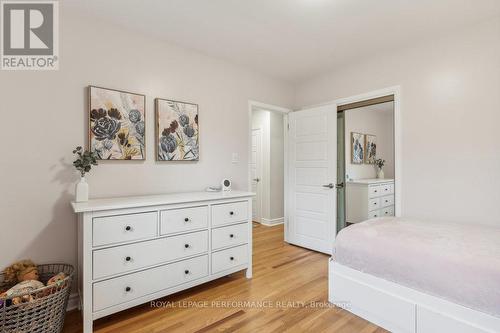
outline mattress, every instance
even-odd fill
[[[435,296],[442,298],[469,308],[500,317],[500,227],[472,224],[461,224],[425,221],[391,217],[384,217],[352,225],[342,230],[337,236],[335,242],[334,259],[338,263],[368,274]]]

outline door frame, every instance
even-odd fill
[[[338,106],[354,103],[376,98],[392,95],[394,96],[394,140],[395,184],[395,216],[400,217],[402,213],[402,149],[401,100],[401,86],[398,85],[380,89],[344,98],[340,98],[332,101],[308,106],[301,107],[301,109],[307,109],[320,106],[329,105],[334,105],[336,110]],[[287,160],[285,160],[285,170],[287,167]],[[285,202],[287,197],[285,193]],[[285,212],[285,216],[287,216],[287,212]],[[287,223],[287,219],[285,219],[285,223]]]
[[[247,185],[248,191],[251,192],[252,190],[252,179],[249,165],[250,165],[252,149],[252,113],[254,110],[263,109],[269,111],[277,112],[283,114],[284,130],[284,148],[283,146],[284,154],[284,215],[284,223],[286,228],[288,215],[287,208],[287,182],[288,176],[287,172],[288,144],[288,113],[293,111],[292,109],[264,103],[253,100],[249,100],[248,103],[248,160],[247,167],[248,165]],[[287,236],[285,231],[285,241]],[[262,215],[262,208],[261,213]]]

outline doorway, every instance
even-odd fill
[[[394,187],[395,175],[394,94],[382,97],[337,106],[337,113],[337,177],[342,186],[337,187],[337,232],[349,225],[367,220],[372,218],[395,215],[395,200]]]
[[[401,216],[401,163],[400,88],[395,86],[322,104],[301,109],[288,115],[289,126],[287,143],[286,174],[285,229],[285,240],[289,243],[324,253],[331,254],[334,240],[338,231],[342,229],[348,221],[349,203],[347,187],[356,182],[367,186],[374,186],[374,200],[368,201],[376,207],[383,205],[380,209],[371,209],[367,206],[365,211],[370,212],[365,220],[383,214]],[[392,102],[392,128],[393,174],[388,173],[385,177],[393,177],[392,183],[389,179],[377,179],[374,161],[383,155],[376,155],[378,134],[365,129],[359,134],[369,135],[368,143],[370,158],[365,165],[376,174],[358,176],[348,171],[347,156],[351,154],[351,149],[346,149],[351,143],[352,130],[347,128],[346,110],[358,108],[372,104],[375,100],[379,103]],[[357,137],[356,149],[366,150],[364,137]],[[392,201],[387,195],[382,196],[378,193],[393,193]],[[363,164],[364,156],[356,164]]]
[[[249,188],[256,194],[253,199],[252,213],[253,221],[261,224],[265,226],[273,226],[283,224],[285,219],[285,187],[284,183],[285,173],[284,163],[285,155],[286,120],[285,117],[289,110],[266,104],[255,102],[250,102],[250,130],[251,136],[250,140],[249,173]]]

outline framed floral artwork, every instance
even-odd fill
[[[375,135],[366,134],[365,137],[365,163],[368,164],[375,164],[376,157],[377,151],[377,140]]]
[[[364,150],[364,134],[353,132],[351,132],[351,163],[354,164],[362,164],[364,160],[365,151]]]
[[[198,104],[156,98],[155,102],[156,114],[156,155],[158,161],[199,161],[199,137]]]
[[[95,152],[100,160],[145,160],[145,95],[118,90],[104,88],[93,86],[89,86],[89,142],[90,150]]]

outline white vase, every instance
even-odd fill
[[[76,185],[75,196],[75,201],[78,202],[83,202],[88,201],[88,194],[89,190],[88,188],[88,184],[86,181],[85,177],[81,177],[80,182],[79,181]]]
[[[382,179],[384,179],[384,173],[382,168],[377,168],[377,178]]]

